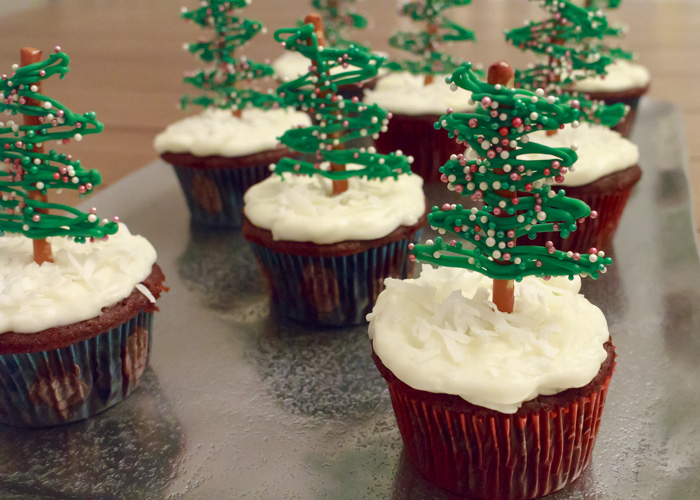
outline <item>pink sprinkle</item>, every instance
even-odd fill
[[[448,203],[444,203],[442,207],[442,210],[445,211],[449,211],[451,209],[451,205]]]
[[[592,212],[591,210],[590,217],[592,219],[596,219],[598,216],[598,212],[594,210]]]

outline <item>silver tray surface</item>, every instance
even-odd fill
[[[159,301],[161,312],[156,316],[153,355],[140,387],[127,401],[91,419],[66,426],[40,430],[25,430],[0,426],[0,492],[3,498],[160,498],[165,497],[210,498],[449,498],[448,494],[426,482],[405,458],[386,387],[371,359],[366,327],[339,329],[310,328],[276,316],[270,309],[265,285],[245,241],[238,232],[209,232],[191,228],[183,197],[172,170],[159,160],[88,200],[88,206],[99,206],[101,214],[120,215],[134,233],[146,235],[155,245],[171,291]],[[646,98],[642,103],[633,140],[640,145],[643,176],[630,201],[615,240],[614,265],[599,282],[585,281],[583,293],[606,313],[619,356],[591,467],[573,484],[549,499],[700,498],[700,390],[700,272],[684,168],[687,162],[681,116],[672,105]],[[441,186],[428,192],[432,202],[445,202],[450,194]]]

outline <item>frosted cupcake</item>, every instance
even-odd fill
[[[379,80],[374,91],[366,93],[365,101],[379,105],[393,114],[391,125],[386,133],[376,139],[376,146],[380,152],[400,150],[416,159],[413,170],[427,182],[437,182],[440,178],[439,167],[445,163],[451,155],[461,153],[463,149],[443,134],[436,133],[434,126],[440,115],[447,111],[462,112],[474,109],[462,92],[459,96],[450,93],[450,87],[445,82],[445,77],[459,66],[460,62],[439,50],[445,41],[456,42],[474,41],[475,37],[472,31],[454,22],[454,8],[464,6],[465,2],[439,2],[433,3],[405,2],[399,12],[427,29],[417,32],[396,31],[389,39],[390,46],[410,52],[415,56],[410,59],[391,61],[386,65],[393,73]]]
[[[310,124],[309,118],[302,113],[280,109],[280,99],[271,92],[260,92],[251,87],[250,81],[271,76],[273,71],[269,65],[255,62],[243,56],[234,57],[234,52],[264,29],[260,22],[238,17],[234,10],[235,6],[246,6],[251,2],[238,2],[212,10],[207,4],[191,11],[183,10],[182,17],[214,32],[210,38],[185,45],[185,49],[200,58],[206,65],[202,70],[186,75],[185,81],[201,91],[199,96],[182,96],[182,108],[192,105],[205,108],[204,112],[173,124],[155,139],[155,148],[165,161],[172,164],[180,182],[195,223],[220,228],[236,228],[241,226],[242,196],[246,189],[268,175],[267,165],[288,154],[288,150],[278,147],[277,136],[290,127]]]
[[[574,480],[589,464],[615,362],[614,350],[603,313],[578,293],[581,280],[526,278],[515,286],[515,309],[510,315],[493,309],[490,280],[465,270],[424,266],[420,277],[413,280],[388,280],[369,319],[374,361],[387,382],[396,418],[408,455],[418,470],[432,481],[453,492],[477,499],[525,499],[547,495]]]
[[[41,427],[63,424],[92,416],[123,400],[134,390],[147,365],[151,347],[153,315],[156,300],[165,289],[163,273],[155,263],[157,253],[146,239],[131,234],[118,220],[99,220],[96,207],[84,212],[51,200],[51,193],[58,189],[73,190],[84,197],[102,182],[99,172],[87,169],[69,154],[44,149],[44,143],[79,141],[88,135],[101,132],[103,127],[92,112],[79,115],[57,101],[42,94],[43,81],[57,74],[64,76],[69,70],[69,57],[57,47],[54,54],[44,61],[40,50],[29,48],[21,49],[21,67],[15,67],[13,74],[0,80],[0,110],[12,118],[0,126],[0,206],[0,402],[0,423],[20,426]],[[23,124],[14,122],[18,114]]]
[[[490,66],[486,84],[466,64],[450,76],[456,87],[469,90],[481,106],[472,113],[442,115],[438,123],[456,139],[479,145],[469,157],[455,156],[440,168],[450,189],[475,201],[474,207],[448,203],[432,209],[427,221],[441,236],[412,247],[412,258],[444,268],[424,267],[418,280],[388,280],[368,320],[374,360],[387,385],[407,455],[424,477],[450,491],[472,499],[525,499],[546,496],[574,481],[589,463],[614,364],[614,351],[603,313],[579,294],[579,276],[600,277],[612,260],[596,249],[584,255],[548,245],[525,245],[517,238],[551,230],[554,225],[564,234],[571,232],[592,212],[584,202],[553,191],[552,186],[577,159],[572,149],[547,147],[531,137],[534,129],[553,130],[578,120],[581,112],[557,98],[505,87],[515,72],[502,60]],[[545,159],[526,157],[536,151],[551,156]]]
[[[413,265],[408,259],[408,244],[416,242],[425,221],[426,210],[421,177],[414,175],[402,175],[396,180],[368,180],[357,177],[348,179],[348,190],[336,195],[332,194],[332,181],[323,178],[303,176],[286,173],[282,177],[275,175],[252,187],[245,195],[245,223],[242,234],[251,242],[254,253],[270,285],[274,308],[286,316],[308,323],[343,325],[361,323],[371,309],[386,277],[406,277],[412,274]],[[348,165],[350,170],[361,167]]]
[[[274,38],[288,50],[298,51],[315,63],[303,77],[283,84],[277,92],[288,102],[297,104],[317,118],[314,126],[287,130],[280,141],[293,150],[316,158],[316,163],[285,157],[271,167],[276,175],[252,187],[245,196],[243,235],[250,241],[259,264],[270,285],[274,306],[283,314],[298,320],[317,324],[344,325],[362,322],[372,306],[386,276],[409,276],[412,266],[408,258],[408,246],[415,241],[425,220],[425,203],[421,178],[410,173],[412,158],[399,153],[380,154],[373,148],[349,148],[347,143],[355,139],[375,136],[387,128],[388,112],[375,105],[366,105],[355,99],[346,99],[335,93],[339,81],[351,84],[376,76],[383,59],[356,46],[344,50],[323,46],[322,22],[317,14],[306,16],[304,27],[277,30]]]
[[[123,400],[136,388],[147,366],[151,350],[156,300],[164,290],[164,275],[156,263],[156,251],[144,237],[130,234],[126,226],[121,225],[118,232],[107,241],[81,244],[62,238],[51,238],[55,261],[37,266],[32,260],[32,243],[28,238],[8,236],[0,238],[0,270],[3,300],[0,311],[0,422],[20,426],[39,427],[63,424],[90,417]]]
[[[601,125],[583,123],[578,128],[566,127],[550,137],[543,132],[536,132],[530,136],[539,143],[554,148],[576,146],[577,161],[564,176],[564,181],[557,185],[565,190],[567,195],[581,200],[587,203],[595,213],[596,217],[588,220],[564,240],[558,233],[546,233],[538,235],[535,241],[541,243],[550,239],[557,248],[579,252],[588,252],[591,247],[606,251],[610,249],[625,207],[633,188],[640,179],[642,172],[638,164],[639,158],[639,149],[635,144],[623,137],[617,132]]]
[[[451,140],[444,134],[436,133],[434,126],[440,115],[449,109],[455,112],[465,112],[474,109],[474,104],[470,104],[464,93],[456,94],[445,81],[445,75],[436,75],[432,83],[425,85],[425,76],[404,72],[395,72],[379,79],[374,89],[366,91],[365,102],[369,104],[376,104],[392,113],[391,121],[387,131],[375,140],[375,145],[380,153],[399,149],[415,158],[413,170],[427,182],[437,182],[440,177],[439,166],[446,162],[452,154],[457,154],[463,152],[463,147]]]
[[[291,109],[245,109],[238,118],[233,116],[230,110],[210,108],[197,115],[191,116],[171,125],[155,139],[154,146],[164,160],[172,165],[179,179],[194,221],[204,225],[226,228],[236,228],[242,225],[243,194],[251,186],[269,176],[269,164],[291,153],[288,149],[279,145],[278,137],[285,131],[296,126],[308,126],[311,122],[307,114]]]

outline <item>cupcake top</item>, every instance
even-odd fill
[[[575,82],[574,89],[580,92],[619,92],[633,89],[644,88],[650,83],[650,74],[645,66],[622,59],[618,59],[614,63],[607,66],[606,69],[608,73],[605,77],[598,76],[586,78]]]
[[[147,289],[139,284],[149,276],[156,259],[156,250],[143,236],[132,235],[124,224],[120,224],[119,231],[106,241],[80,244],[63,237],[48,238],[52,245],[54,254],[54,263],[47,262],[40,266],[33,262],[32,239],[17,235],[6,235],[0,238],[0,332],[32,333],[89,319],[100,315],[102,308],[114,305],[128,296],[137,288],[154,302],[153,297]]]
[[[265,110],[254,108],[244,109],[240,118],[234,117],[230,110],[207,108],[202,113],[188,117],[168,126],[166,130],[156,137],[154,146],[158,153],[189,153],[198,157],[215,156],[234,157],[245,156],[275,149],[279,142],[277,138],[287,130],[296,126],[309,126],[312,122],[307,114],[290,108],[283,109]]]
[[[274,240],[309,242],[320,244],[329,244],[351,240],[370,240],[384,237],[401,226],[415,225],[426,212],[425,199],[422,188],[423,180],[417,175],[401,175],[396,179],[373,180],[357,177],[348,179],[349,189],[337,195],[332,195],[332,181],[320,176],[304,176],[286,173],[281,176],[275,175],[251,187],[244,195],[244,213],[253,225],[271,231]],[[351,163],[347,169],[362,168]]]
[[[639,162],[639,149],[635,144],[623,137],[619,133],[601,125],[582,123],[576,128],[567,125],[563,130],[559,130],[555,135],[549,136],[542,130],[529,135],[531,141],[551,147],[570,147],[575,144],[578,148],[576,152],[579,158],[574,165],[564,177],[564,181],[561,185],[574,187],[588,184],[602,177],[635,165]],[[546,155],[527,155],[527,158],[535,159]]]
[[[496,310],[491,300],[492,280],[473,272],[456,268],[433,268],[425,264],[419,278],[406,280],[389,279],[372,312],[367,317],[374,350],[386,367],[403,382],[416,389],[435,393],[456,395],[473,404],[508,414],[515,413],[522,403],[542,395],[552,395],[568,389],[582,387],[595,377],[607,355],[603,345],[610,336],[603,313],[579,294],[580,279],[554,278],[548,282],[528,276],[515,285],[515,310],[510,315]]]
[[[469,104],[471,93],[463,90],[453,91],[445,81],[446,75],[436,75],[432,83],[424,86],[424,75],[414,75],[408,72],[394,72],[378,80],[374,89],[365,91],[364,103],[376,104],[394,113],[408,115],[442,115],[448,108],[452,108],[455,112],[462,112],[474,110],[477,104]]]

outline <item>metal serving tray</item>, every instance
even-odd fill
[[[184,200],[170,167],[157,161],[89,200],[105,215],[116,214],[155,244],[171,290],[160,302],[161,313],[156,317],[153,356],[140,387],[127,401],[87,421],[43,430],[24,430],[0,426],[0,493],[3,498],[161,498],[167,496],[194,498],[445,498],[449,495],[426,482],[406,459],[384,382],[372,363],[366,328],[313,329],[270,314],[267,293],[251,253],[240,234],[191,230]],[[585,281],[584,293],[606,313],[619,357],[591,466],[576,482],[550,499],[700,498],[700,269],[691,220],[681,115],[671,105],[648,99],[642,102],[634,139],[641,147],[643,176],[627,208],[615,241],[615,263],[599,282]],[[450,194],[441,186],[428,193],[434,202],[444,202]]]

